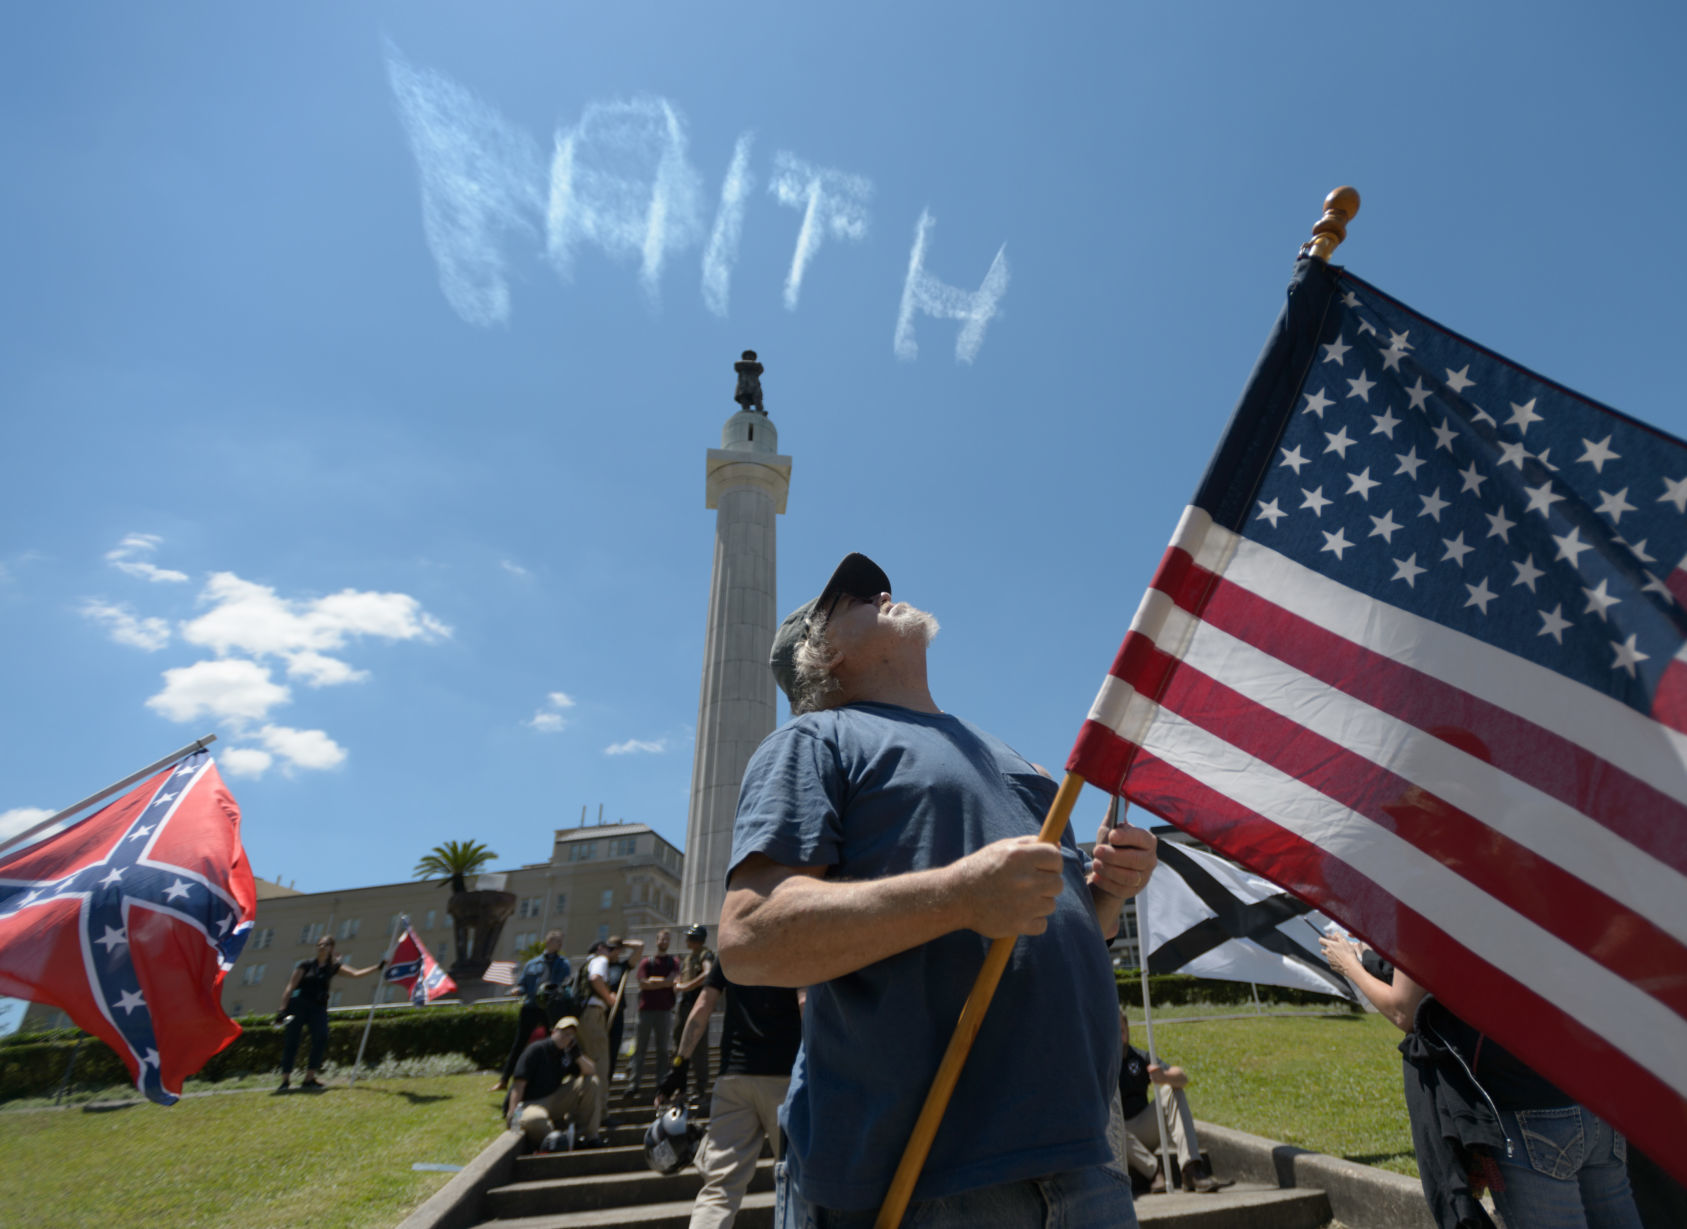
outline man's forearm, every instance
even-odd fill
[[[1092,882],[1089,886],[1092,903],[1103,938],[1110,943],[1117,935],[1122,911],[1126,897],[1109,893],[1102,889],[1098,883]]]
[[[694,1006],[686,1021],[677,1050],[677,1057],[689,1059],[706,1036],[709,1020],[719,996],[719,990],[705,989]]]
[[[734,983],[786,987],[806,986],[839,977],[963,927],[967,924],[953,892],[949,867],[866,881],[832,882],[803,873],[791,874],[763,895],[751,887],[729,887],[721,920],[720,959]]]

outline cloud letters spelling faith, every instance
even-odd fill
[[[729,310],[731,279],[756,178],[751,168],[752,134],[740,135],[722,181],[712,223],[705,226],[703,178],[688,159],[685,119],[673,103],[658,97],[589,104],[573,127],[557,129],[548,161],[538,141],[459,84],[431,69],[415,67],[389,42],[388,75],[418,168],[424,232],[446,299],[464,321],[482,327],[504,323],[511,313],[507,251],[514,242],[542,240],[543,252],[560,277],[570,279],[577,251],[589,245],[614,258],[636,261],[641,286],[652,304],[659,299],[661,279],[671,256],[702,243],[700,289],[706,309],[724,318]],[[786,150],[775,152],[767,191],[777,203],[802,215],[782,299],[788,311],[797,309],[804,280],[826,241],[861,243],[870,235],[872,182],[865,176],[810,164]],[[892,339],[893,353],[907,362],[917,358],[916,316],[959,321],[955,361],[972,364],[1009,284],[1005,245],[998,251],[976,291],[945,283],[925,263],[936,222],[927,209],[918,220]]]

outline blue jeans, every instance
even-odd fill
[[[292,1017],[285,1025],[281,1069],[283,1075],[289,1075],[294,1065],[300,1041],[302,1027],[309,1026],[311,1038],[307,1068],[310,1073],[320,1070],[328,1042],[328,1018],[326,1006],[318,1004],[306,1004],[295,1001],[291,1006]]]
[[[1502,1126],[1516,1147],[1513,1157],[1495,1156],[1506,1189],[1493,1191],[1494,1204],[1510,1229],[1642,1229],[1627,1180],[1625,1138],[1591,1112],[1576,1105],[1542,1110],[1500,1111]]]
[[[900,1229],[1137,1229],[1129,1178],[1111,1167],[1097,1166],[1023,1181],[1000,1184],[909,1204]],[[775,1166],[776,1184],[775,1229],[871,1229],[879,1209],[843,1211],[808,1204],[789,1179],[786,1162]]]

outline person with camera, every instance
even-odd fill
[[[534,1037],[535,1031],[549,1030],[558,1018],[574,1014],[571,983],[572,968],[568,959],[561,952],[563,936],[561,931],[552,929],[545,937],[543,950],[525,964],[519,977],[508,993],[523,996],[517,1020],[515,1038],[494,1091],[506,1091],[517,1062]]]
[[[591,1148],[607,1146],[601,1132],[603,1097],[597,1066],[582,1051],[578,1042],[578,1020],[571,1015],[558,1018],[548,1036],[526,1047],[514,1067],[509,1099],[511,1107],[507,1120],[511,1130],[520,1130],[537,1149],[550,1134],[571,1125],[583,1136],[577,1146]]]
[[[279,1093],[291,1088],[290,1077],[299,1046],[301,1031],[308,1026],[311,1036],[306,1075],[300,1087],[311,1090],[322,1089],[318,1076],[325,1055],[328,1037],[329,982],[338,974],[358,978],[377,972],[387,964],[385,957],[375,965],[359,969],[350,967],[335,955],[335,939],[325,934],[318,942],[315,958],[298,962],[286,987],[282,1004],[276,1015],[276,1022],[285,1026]]]

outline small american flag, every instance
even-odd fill
[[[483,980],[490,983],[506,985],[511,985],[515,983],[517,965],[513,962],[503,961],[494,961],[489,964],[483,975]]]
[[[1482,350],[1341,270],[1303,259],[1283,313],[1192,505],[1186,511],[1067,763],[1073,772],[1162,816],[1348,925],[1465,1017],[1687,1178],[1687,862],[1687,616],[1687,445]]]

